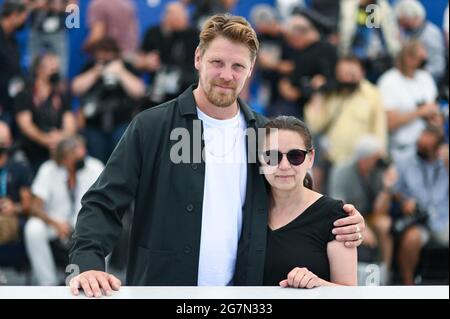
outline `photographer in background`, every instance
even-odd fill
[[[193,28],[189,24],[189,14],[187,8],[180,2],[174,1],[168,3],[165,8],[163,18],[160,25],[149,27],[145,33],[141,48],[141,52],[135,60],[135,67],[143,71],[149,72],[152,78],[152,84],[149,99],[146,106],[153,106],[175,98],[194,82],[198,81],[197,73],[192,63],[194,59],[196,49],[198,41],[198,30]]]
[[[427,12],[421,1],[415,0],[399,0],[395,6],[396,18],[397,18],[401,33],[401,40],[404,41],[415,39],[419,40],[425,47],[428,53],[428,58],[424,66],[424,67],[431,74],[437,83],[443,76],[447,77],[444,72],[445,72],[446,63],[445,58],[445,43],[442,32],[439,27],[430,21],[427,21]]]
[[[98,177],[103,169],[103,164],[98,160],[86,156],[86,150],[84,140],[78,136],[73,136],[61,141],[55,149],[55,158],[44,163],[40,168],[31,188],[33,195],[31,210],[31,217],[25,227],[25,243],[34,274],[39,285],[57,285],[58,282],[54,257],[51,248],[50,242],[59,239],[59,248],[68,249],[67,244],[75,224],[76,218],[81,206],[81,198]]]
[[[61,62],[61,75],[65,77],[68,71],[68,58],[69,52],[67,34],[65,24],[66,14],[65,10],[69,4],[77,4],[78,0],[29,0],[29,9],[31,9],[30,15],[31,27],[28,40],[28,48],[32,61],[40,54],[44,51],[51,50],[58,56]]]
[[[78,125],[83,130],[88,143],[88,151],[90,155],[97,158],[106,163],[112,151],[124,132],[139,106],[137,100],[143,97],[145,90],[145,85],[131,65],[123,61],[120,57],[120,52],[116,42],[111,38],[103,38],[93,46],[93,55],[94,59],[85,66],[81,74],[74,78],[72,85],[72,93],[81,98],[81,105],[78,114]]]
[[[282,61],[283,40],[282,33],[282,26],[278,18],[276,10],[272,6],[265,4],[259,4],[252,7],[250,14],[251,18],[251,22],[257,33],[260,45],[258,53],[256,67],[253,76],[256,81],[260,80],[260,87],[258,97],[258,101],[265,108],[275,103],[279,97],[278,86],[279,79],[282,73],[280,72]]]
[[[384,192],[390,192],[397,179],[395,170],[386,159],[385,148],[377,137],[368,135],[358,140],[350,161],[334,167],[330,174],[328,191],[331,197],[342,200],[347,203],[355,203],[367,221],[366,235],[364,243],[358,248],[359,261],[374,262],[378,260],[378,248],[380,249],[383,261],[387,270],[389,270],[392,257],[392,239],[390,235],[390,230],[391,222],[388,214],[379,214],[379,201],[384,196]]]
[[[440,245],[448,247],[449,239],[449,173],[448,168],[443,159],[439,157],[441,148],[444,142],[444,135],[441,128],[428,124],[417,140],[417,152],[397,163],[398,181],[394,189],[402,199],[401,209],[404,216],[412,216],[418,222],[405,229],[400,238],[398,254],[398,263],[403,283],[409,285],[414,284],[414,272],[419,260],[421,249],[430,240]],[[425,213],[428,218],[422,218]]]
[[[416,39],[405,44],[397,57],[396,66],[382,75],[378,83],[379,90],[382,96],[387,118],[388,128],[390,136],[390,152],[394,162],[405,156],[412,156],[415,152],[416,142],[427,122],[437,124],[441,122],[439,106],[435,103],[438,93],[436,85],[431,75],[428,71],[421,69],[428,56],[427,52],[423,44]]]
[[[341,14],[339,22],[339,52],[343,55],[354,54],[363,61],[367,74],[368,79],[372,82],[376,82],[380,75],[392,67],[394,59],[400,49],[400,35],[398,26],[394,16],[393,8],[388,0],[347,0],[341,1]]]
[[[320,181],[325,180],[326,173],[330,166],[348,162],[351,158],[357,142],[362,136],[371,135],[377,138],[382,148],[386,148],[387,132],[385,114],[380,95],[376,87],[366,80],[363,67],[358,58],[349,56],[340,58],[335,68],[335,81],[327,84],[314,94],[312,98],[305,108],[305,118],[308,125],[315,136],[319,152],[316,156],[318,164],[314,171],[315,181],[318,186]]]
[[[279,88],[280,98],[275,105],[268,109],[268,116],[287,115],[293,115],[302,118],[305,104],[310,99],[312,92],[332,79],[337,59],[337,51],[335,47],[323,39],[323,35],[325,27],[313,12],[306,10],[297,10],[287,22],[284,33],[286,44],[283,48],[281,60],[278,71],[282,76],[279,81],[278,90]]]
[[[49,159],[51,151],[53,151],[58,143],[66,136],[70,136],[76,133],[76,121],[70,107],[70,99],[66,88],[60,76],[60,60],[54,53],[45,53],[36,58],[33,64],[32,73],[32,78],[29,84],[16,96],[15,101],[16,122],[22,135],[22,147],[30,163],[34,173],[36,173],[40,165],[45,161]]]
[[[4,121],[11,125],[14,123],[13,114],[13,99],[17,92],[23,88],[22,74],[20,64],[20,57],[19,46],[14,35],[24,27],[28,16],[28,11],[23,1],[4,0],[0,7],[0,120]]]
[[[0,265],[12,265],[19,263],[25,259],[25,253],[21,239],[22,230],[28,214],[31,202],[31,193],[30,189],[32,177],[30,169],[26,162],[11,156],[12,139],[10,129],[6,123],[0,121]]]

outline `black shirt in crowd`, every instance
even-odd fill
[[[267,52],[272,55],[278,60],[289,59],[289,57],[283,57],[283,48],[284,44],[282,36],[275,36],[268,34],[259,34],[258,37],[260,43],[260,47],[259,52]],[[280,78],[280,74],[277,71],[265,69],[260,66],[258,66],[257,70],[261,78],[263,85],[267,85],[270,90],[270,97],[268,101],[269,105],[273,105],[277,101],[279,97],[278,84]]]
[[[340,15],[340,1],[332,0],[311,0],[311,8],[317,12],[322,15],[325,20],[323,20],[325,29],[326,27],[328,32],[338,32],[338,26]]]
[[[86,119],[86,124],[91,127],[109,133],[113,131],[119,125],[128,123],[132,118],[137,108],[138,102],[127,93],[122,86],[119,79],[101,76],[94,84],[81,98],[81,104],[82,110]],[[130,63],[123,62],[126,69],[134,75],[139,77],[139,73]],[[89,61],[83,68],[81,74],[94,67],[97,61]]]
[[[343,203],[326,196],[322,196],[295,219],[283,227],[273,230],[268,227],[267,240],[266,257],[264,275],[264,286],[278,286],[280,281],[286,279],[290,271],[297,267],[305,267],[323,280],[330,281],[330,270],[327,252],[327,246],[328,242],[332,241],[336,238],[332,233],[334,220],[347,216],[343,209]]]
[[[12,113],[14,103],[10,93],[11,80],[16,77],[21,75],[20,62],[20,53],[14,35],[6,35],[0,24],[0,118],[5,112]]]
[[[22,188],[30,188],[32,184],[32,172],[27,162],[10,159],[5,166],[0,168],[0,176],[3,177],[3,174],[6,174],[6,184],[5,195],[14,202],[17,203],[21,201],[20,192]],[[0,179],[0,185],[2,182]],[[3,185],[1,188],[3,189]],[[5,196],[1,194],[0,195]]]
[[[146,32],[142,43],[141,50],[146,53],[153,51],[157,51],[160,57],[162,68],[153,74],[153,91],[158,90],[159,98],[155,97],[149,97],[155,103],[159,103],[170,100],[176,97],[180,94],[192,84],[198,81],[197,72],[194,67],[195,50],[198,44],[198,30],[191,28],[181,31],[165,33],[159,25],[148,29]],[[157,80],[157,75],[164,76],[164,80]]]
[[[299,102],[301,110],[301,116],[303,113],[303,107],[309,99],[312,93],[312,90],[310,80],[316,75],[323,75],[328,80],[334,79],[335,68],[337,60],[337,49],[332,45],[325,41],[319,41],[304,49],[295,53],[294,60],[295,68],[290,77],[290,83],[301,90],[301,97]]]
[[[64,113],[70,111],[70,98],[68,94],[56,92],[49,95],[46,100],[38,104],[37,103],[34,97],[34,85],[29,83],[24,90],[19,93],[15,99],[15,113],[17,114],[24,111],[30,111],[32,115],[32,121],[39,129],[45,132],[49,132],[55,129],[62,129],[63,123],[63,117]],[[34,141],[22,134],[22,148],[24,151],[33,168],[37,168],[36,166],[48,159],[50,155],[48,149],[40,144]]]
[[[64,11],[60,12],[49,9],[39,9],[31,12],[30,17],[31,25],[32,29],[42,33],[49,34],[56,33],[65,29],[65,24],[66,14]]]

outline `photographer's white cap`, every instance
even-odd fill
[[[357,161],[374,155],[382,153],[384,149],[382,144],[380,140],[376,137],[372,135],[365,135],[359,139],[355,146],[353,154],[353,158]]]

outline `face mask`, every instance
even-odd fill
[[[419,148],[418,147],[416,152],[418,157],[423,160],[426,161],[429,159],[429,155],[428,155],[427,151]]]
[[[55,86],[60,82],[61,78],[59,73],[58,72],[54,72],[56,73],[51,74],[49,78],[49,81],[52,86]]]
[[[418,67],[418,68],[422,69],[426,69],[425,68],[428,63],[428,60],[426,59],[422,61]]]
[[[80,158],[77,162],[76,160],[75,167],[77,171],[82,170],[85,166],[85,160],[83,157],[81,160]]]
[[[378,159],[376,163],[376,167],[384,170],[387,169],[390,164],[388,160],[380,158],[381,159]]]
[[[411,34],[415,32],[415,29],[413,27],[409,26],[405,26],[403,29],[406,34]]]
[[[359,86],[359,82],[348,82],[338,81],[337,84],[338,90],[342,91],[346,91],[350,93],[351,93],[355,92],[358,88]]]

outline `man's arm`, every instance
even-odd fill
[[[339,219],[334,222],[335,227],[332,231],[335,236],[336,234],[336,240],[339,242],[344,242],[346,247],[350,248],[357,247],[362,244],[364,237],[364,232],[366,227],[365,222],[363,217],[360,213],[352,204],[347,204],[343,206],[344,211],[350,216],[343,218]]]
[[[112,250],[122,230],[121,220],[124,213],[134,199],[138,185],[141,167],[141,147],[138,123],[139,117],[136,117],[130,125],[111,156],[103,172],[82,199],[82,207],[79,213],[73,237],[73,242],[69,253],[70,263],[78,266],[81,274],[73,278],[70,283],[72,293],[78,295],[78,289],[82,288],[88,296],[101,296],[100,286],[108,295],[111,291],[111,287],[117,290],[120,285],[120,281],[112,275],[105,273],[105,258]]]
[[[73,238],[73,245],[70,251],[70,262],[79,266],[81,271],[92,270],[104,270],[104,259],[112,250],[121,232],[122,227],[121,220],[124,213],[134,199],[140,173],[141,152],[137,117],[130,125],[114,151],[100,176],[82,198],[82,207],[79,213]]]

